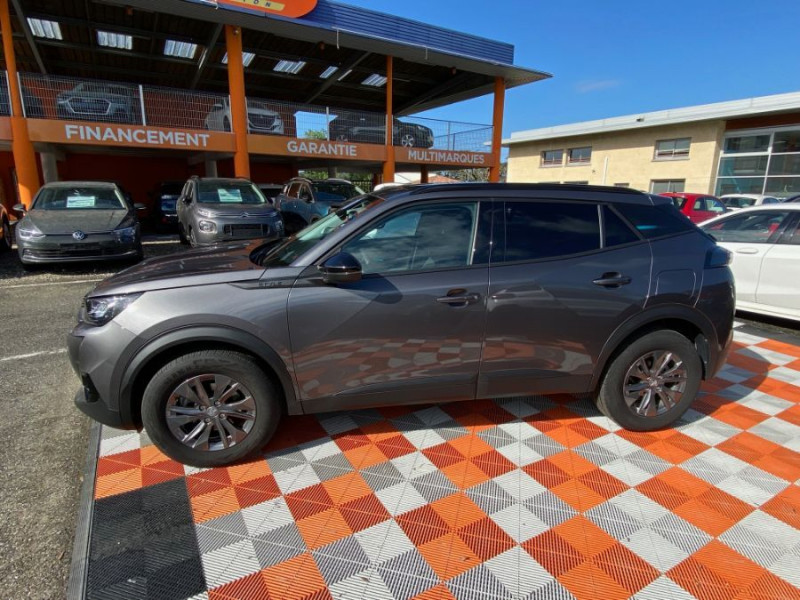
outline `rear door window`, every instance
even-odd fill
[[[648,239],[683,233],[694,230],[694,225],[672,204],[666,203],[654,205],[634,204],[620,204],[615,207],[627,220],[631,222],[638,232]]]
[[[493,257],[493,262],[512,262],[538,260],[572,255],[599,250],[601,246],[600,225],[597,205],[593,203],[538,201],[506,201],[504,210],[505,224],[504,234]]]
[[[622,218],[615,213],[609,206],[603,206],[604,248],[617,246],[635,242],[640,240],[639,236],[624,222]]]
[[[774,239],[781,227],[790,215],[788,211],[771,210],[739,214],[701,228],[720,242],[745,243],[767,243]]]

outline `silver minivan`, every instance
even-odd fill
[[[194,247],[228,241],[255,239],[273,240],[284,236],[284,224],[280,214],[253,183],[244,179],[210,178],[193,177],[186,182],[177,203],[177,211],[181,241]]]

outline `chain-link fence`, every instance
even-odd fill
[[[25,73],[20,75],[25,117],[37,118],[92,121],[230,132],[233,128],[229,95],[97,80],[90,80]],[[247,120],[249,133],[357,143],[384,145],[386,140],[386,115],[378,112],[358,111],[251,97],[247,99]],[[493,127],[417,117],[399,117],[392,121],[392,143],[397,146],[457,151],[489,152]],[[7,89],[4,94],[0,93],[0,114],[8,114]]]
[[[0,116],[10,116],[12,112],[11,109],[10,96],[8,88],[7,73],[6,71],[0,71]]]

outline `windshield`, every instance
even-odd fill
[[[348,183],[340,182],[314,182],[313,186],[316,198],[323,201],[341,201],[348,200],[365,193],[355,185]]]
[[[373,196],[365,195],[347,206],[328,215],[277,246],[268,245],[260,248],[251,254],[251,261],[263,267],[275,267],[288,266],[297,258],[309,250],[332,232],[356,220],[362,213],[383,203],[383,199]]]
[[[198,203],[210,204],[259,205],[267,203],[262,193],[250,182],[201,181],[197,183],[198,189]]]
[[[729,197],[727,198],[723,198],[723,201],[726,206],[732,208],[744,208],[749,207],[755,205],[756,200],[752,198],[744,197]]]
[[[129,210],[128,205],[117,189],[110,187],[99,187],[77,186],[75,187],[63,187],[43,188],[38,195],[32,207],[35,210]]]

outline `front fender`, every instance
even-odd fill
[[[236,328],[221,326],[202,325],[180,328],[165,333],[153,339],[137,351],[124,368],[120,381],[120,411],[124,421],[134,421],[133,391],[135,383],[151,362],[159,356],[181,346],[202,343],[220,343],[240,348],[252,354],[266,363],[277,375],[286,399],[288,414],[303,414],[293,379],[285,363],[274,349],[254,335]]]

